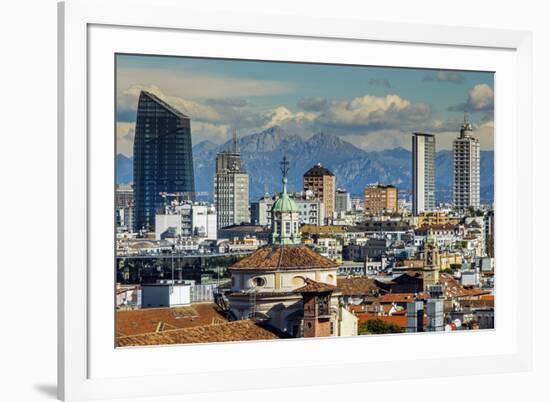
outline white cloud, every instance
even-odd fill
[[[494,138],[495,132],[494,121],[490,120],[492,121],[487,121],[478,126],[475,127],[474,136],[480,140],[481,149],[490,150],[494,149]]]
[[[226,141],[230,136],[231,128],[229,125],[220,125],[197,121],[191,121],[191,128],[193,135],[193,146],[205,140],[211,141],[215,143],[222,143]]]
[[[474,112],[478,111],[485,112],[492,112],[494,109],[494,91],[492,87],[487,84],[477,84],[469,90],[467,98],[465,102],[460,104],[448,107],[448,110],[455,111],[467,111]]]
[[[367,95],[347,100],[323,101],[323,106],[316,111],[299,110],[294,111],[283,105],[267,110],[260,110],[246,100],[239,100],[235,98],[209,98],[204,100],[193,100],[167,94],[157,86],[134,85],[119,92],[118,105],[124,108],[136,107],[139,94],[142,89],[149,90],[190,117],[194,144],[207,140],[217,143],[222,143],[229,139],[233,130],[237,129],[238,133],[254,133],[273,126],[280,126],[287,132],[307,137],[321,131],[341,136],[358,147],[369,150],[378,150],[399,147],[410,149],[411,136],[414,131],[437,133],[437,149],[450,149],[460,130],[460,122],[433,118],[429,105],[412,102],[397,95],[376,96]],[[119,152],[131,156],[134,130],[134,123],[117,122],[117,145]],[[484,149],[491,149],[494,130],[493,122],[487,122],[475,129]],[[487,105],[486,99],[489,92],[483,87],[475,86],[470,92],[471,102],[483,107]]]
[[[135,130],[135,124],[126,122],[116,122],[116,143],[117,153],[121,153],[127,156],[133,156],[133,145]]]
[[[470,89],[467,102],[471,109],[472,110],[482,111],[487,110],[492,110],[494,103],[494,92],[492,87],[486,84],[478,84]]]
[[[431,111],[428,105],[420,103],[413,103],[396,95],[377,96],[366,95],[364,96],[355,98],[350,101],[342,101],[332,102],[328,109],[322,113],[320,120],[325,124],[353,128],[370,128],[374,130],[386,129],[414,125],[427,120],[431,116]]]

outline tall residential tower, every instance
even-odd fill
[[[461,127],[460,136],[453,141],[453,184],[454,207],[458,210],[463,211],[471,207],[478,208],[480,203],[480,141],[472,136],[473,128],[465,114],[464,121]]]
[[[237,224],[250,222],[249,203],[249,178],[242,164],[241,155],[237,148],[237,143],[236,134],[234,132],[232,148],[230,151],[223,151],[218,153],[216,159],[216,170],[214,180],[214,200],[217,212],[217,227],[221,228]]]
[[[413,215],[417,215],[422,212],[430,211],[435,209],[435,136],[431,134],[414,133],[412,137],[412,187]]]
[[[134,230],[154,230],[156,210],[165,203],[161,193],[172,193],[182,197],[191,199],[195,196],[192,148],[190,121],[188,117],[153,94],[142,90],[139,97],[133,150],[134,158],[133,176],[134,184]]]
[[[318,163],[306,172],[303,177],[304,183],[304,191],[310,191],[324,203],[324,216],[326,220],[332,220],[335,209],[336,178],[333,173],[319,163]]]

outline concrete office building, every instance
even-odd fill
[[[169,238],[190,237],[194,236],[209,239],[217,239],[217,217],[215,208],[211,205],[207,203],[186,201],[181,202],[177,201],[173,201],[160,210],[156,213],[155,224],[155,239],[160,240]]]
[[[240,152],[238,152],[236,134],[234,132],[232,149],[229,151],[223,151],[217,154],[216,161],[216,170],[214,180],[214,201],[217,213],[217,229],[229,226],[250,222],[249,201],[249,177],[243,166]]]
[[[389,185],[372,184],[364,188],[365,206],[365,212],[372,215],[380,215],[386,213],[394,213],[398,211],[398,192],[396,187]]]
[[[335,212],[338,212],[337,213],[350,211],[352,208],[351,197],[349,192],[343,189],[337,189],[335,195]]]
[[[414,133],[412,137],[412,175],[413,205],[413,215],[417,215],[422,212],[435,210],[435,136],[430,134]]]
[[[324,222],[324,209],[323,202],[316,198],[314,196],[312,192],[306,192],[302,193],[289,193],[289,197],[295,202],[298,207],[299,219],[300,224],[322,225]],[[272,216],[271,209],[277,197],[273,196],[265,196],[257,201],[251,203],[251,218],[253,224],[271,227],[272,223],[271,218]]]

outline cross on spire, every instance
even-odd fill
[[[285,155],[280,163],[281,167],[281,171],[283,175],[284,178],[286,178],[288,173],[289,167],[289,163],[287,158],[286,155]]]

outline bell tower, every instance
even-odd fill
[[[332,336],[330,303],[332,294],[336,287],[333,285],[314,281],[308,278],[304,279],[306,285],[294,291],[302,295],[303,303],[303,337],[323,337]]]
[[[438,283],[439,281],[439,274],[440,260],[439,249],[436,244],[434,239],[432,229],[429,229],[427,236],[426,242],[424,248],[424,257],[423,280],[425,289]]]

